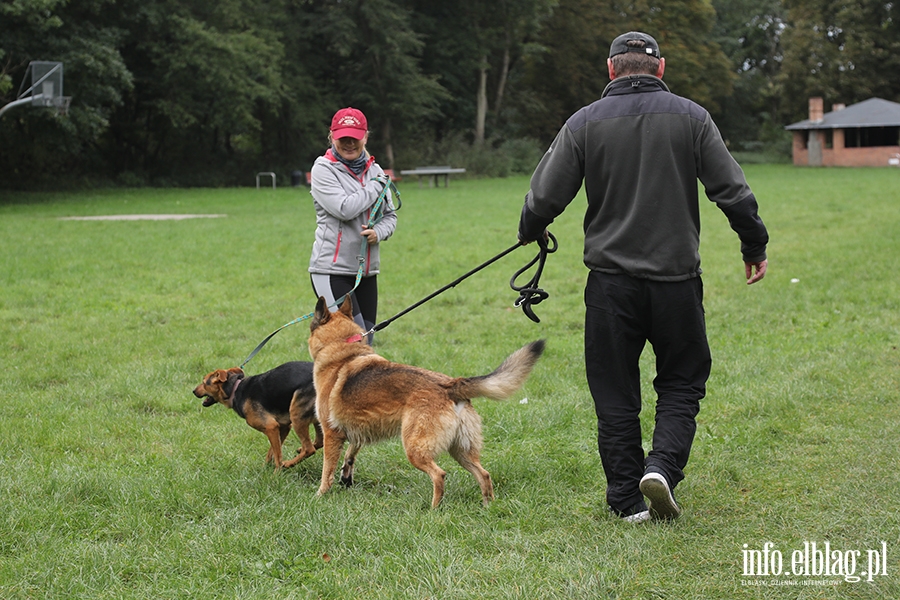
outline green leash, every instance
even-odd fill
[[[398,210],[402,205],[399,191],[393,181],[389,179],[387,183],[372,208],[367,226],[370,230],[375,224],[375,220],[378,213],[386,198],[388,189],[392,190],[396,199],[397,204],[395,210]],[[282,330],[290,326],[308,319],[312,317],[315,313],[309,313],[293,320],[283,325],[264,338],[240,365],[241,369],[256,356],[256,355],[272,338]],[[365,260],[365,256],[358,256],[359,266],[354,285],[352,289],[344,295],[337,299],[329,308],[340,305],[344,300],[348,296],[357,288],[361,281],[364,272]]]

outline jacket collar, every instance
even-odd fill
[[[616,78],[608,84],[601,95],[601,97],[622,95],[634,93],[638,93],[662,91],[668,92],[670,91],[666,84],[661,79],[651,75],[630,75]]]
[[[356,178],[362,180],[363,177],[375,161],[375,157],[369,154],[364,170],[358,176],[338,159],[333,153],[331,148],[328,148],[323,156],[329,161],[335,164],[343,166],[348,172]]]

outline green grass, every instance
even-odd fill
[[[355,486],[315,498],[322,456],[275,475],[263,462],[268,441],[220,405],[203,410],[190,392],[208,370],[239,364],[268,332],[314,308],[306,268],[315,220],[307,190],[123,190],[73,194],[7,194],[0,197],[0,355],[3,371],[0,393],[0,598],[700,598],[900,598],[900,519],[896,501],[900,436],[900,211],[897,204],[900,171],[885,169],[815,169],[754,165],[745,169],[771,233],[769,274],[760,285],[745,286],[737,239],[716,207],[704,202],[702,248],[707,315],[714,365],[686,480],[677,489],[686,514],[678,522],[629,526],[605,515],[604,481],[596,449],[596,424],[582,364],[582,198],[551,229],[561,241],[540,282],[551,298],[534,308],[543,321],[536,326],[514,307],[508,279],[532,255],[533,247],[517,251],[397,321],[377,335],[377,350],[389,358],[461,376],[487,373],[515,348],[543,336],[548,349],[523,391],[507,402],[475,401],[485,425],[484,465],[493,475],[498,500],[483,509],[475,480],[447,457],[440,462],[449,473],[444,504],[432,512],[430,480],[407,463],[398,440],[365,448],[359,457]],[[447,190],[401,183],[404,203],[396,236],[383,245],[380,318],[387,318],[511,245],[528,178],[453,181]],[[743,547],[760,550],[771,541],[789,570],[792,551],[827,542],[840,551],[862,550],[857,572],[865,569],[866,550],[888,546],[888,574],[868,583],[827,577],[829,585],[773,586],[787,579],[800,584],[819,577],[744,577]],[[308,360],[305,323],[281,332],[246,368],[255,374],[288,360]],[[61,221],[58,217],[132,213],[223,213],[225,218],[176,221]],[[644,355],[645,439],[652,429],[652,354]],[[291,434],[285,452],[299,445]]]

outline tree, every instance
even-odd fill
[[[499,120],[510,73],[515,63],[521,56],[527,44],[533,41],[540,31],[543,23],[551,16],[558,0],[461,0],[461,10],[468,16],[479,54],[476,90],[476,114],[474,130],[474,143],[479,146],[485,142],[486,123],[489,110],[489,95],[488,84],[489,76],[493,72],[493,111],[495,119]]]
[[[253,172],[292,170],[312,162],[323,150],[329,117],[339,108],[351,104],[366,111],[372,126],[370,146],[386,166],[435,158],[454,149],[490,160],[495,149],[508,142],[523,162],[534,145],[546,145],[573,111],[599,98],[608,83],[606,63],[610,41],[621,32],[640,29],[655,36],[667,61],[665,80],[673,92],[694,99],[710,110],[730,144],[780,138],[783,123],[805,117],[807,96],[822,95],[831,102],[853,103],[874,96],[900,101],[900,24],[895,3],[867,0],[850,4],[837,0],[349,0],[10,0],[0,3],[0,102],[11,102],[30,60],[61,60],[65,66],[65,93],[74,97],[67,119],[54,118],[52,111],[23,110],[5,115],[0,130],[0,186],[17,185],[40,177],[115,181],[128,184],[229,185],[244,183]]]
[[[213,6],[199,0],[194,3],[171,0],[142,1],[122,6],[122,19],[131,34],[122,51],[134,74],[135,85],[124,106],[114,115],[108,158],[116,173],[129,172],[148,179],[174,176],[184,181],[229,164],[233,172],[236,165],[259,152],[258,137],[261,126],[258,110],[260,104],[273,109],[279,102],[280,66],[283,49],[273,32],[266,28],[265,11],[255,12],[242,0],[223,0]]]
[[[520,79],[515,71],[534,43],[540,29],[552,13],[557,0],[448,0],[444,2],[414,2],[417,18],[414,25],[427,42],[422,63],[423,70],[436,76],[451,95],[440,104],[443,118],[433,124],[437,140],[451,131],[464,133],[478,146],[491,136],[490,128],[502,128],[507,121],[503,116],[509,94],[518,93],[514,88]]]
[[[530,54],[525,62],[524,87],[533,93],[517,98],[522,133],[537,137],[548,144],[567,117],[580,107],[598,99],[609,81],[606,61],[610,44],[617,35],[632,30],[639,30],[653,35],[660,45],[662,54],[666,59],[665,81],[673,92],[693,99],[713,112],[730,92],[734,77],[729,68],[729,62],[714,38],[715,13],[711,5],[701,0],[678,1],[672,0],[621,2],[614,0],[561,0],[553,16],[541,31],[536,47],[541,49]]]
[[[714,113],[719,110],[719,102],[730,94],[735,77],[730,68],[730,63],[715,39],[714,30],[716,14],[710,0],[639,0],[634,2],[613,3],[613,14],[619,14],[619,33],[631,30],[644,31],[654,36],[660,45],[662,54],[666,59],[665,81],[672,92],[692,99]]]
[[[757,142],[782,131],[780,120],[782,93],[778,78],[783,58],[781,38],[786,26],[784,9],[781,0],[714,0],[717,17],[715,29],[715,39],[731,61],[731,71],[736,75],[734,93],[721,101],[721,108],[714,116],[723,136],[732,147],[739,147],[744,143]]]
[[[13,100],[29,62],[35,60],[62,61],[64,68],[64,93],[73,98],[67,119],[57,118],[53,110],[13,111],[4,115],[0,129],[0,184],[16,187],[99,169],[102,162],[97,141],[108,126],[110,115],[131,85],[130,74],[117,48],[123,33],[109,18],[109,0],[85,0],[71,4],[63,0],[20,0],[16,2],[0,4],[0,50],[4,61],[0,67],[0,105]]]
[[[499,54],[499,66],[495,87],[494,115],[497,122],[501,121],[505,94],[511,73],[525,54],[541,50],[538,40],[542,29],[559,4],[558,0],[506,0],[499,3],[501,22],[503,26],[502,44],[494,54]]]
[[[277,104],[257,105],[257,112],[261,125],[259,133],[259,164],[269,170],[281,167],[286,170],[302,169],[308,171],[315,158],[323,152],[326,144],[327,127],[340,99],[334,87],[333,57],[323,44],[318,15],[310,9],[305,0],[286,0],[282,11],[273,10],[271,28],[276,34],[284,49],[278,68],[281,73]]]
[[[544,145],[550,142],[568,117],[582,106],[599,98],[609,81],[606,61],[609,45],[620,29],[609,17],[612,12],[611,2],[604,0],[561,0],[541,30],[535,42],[526,48],[518,76],[519,82],[510,100],[518,119],[517,135],[536,138]]]
[[[417,123],[436,115],[439,103],[447,93],[434,76],[425,75],[419,66],[424,43],[412,27],[413,13],[409,8],[392,0],[352,0],[348,2],[317,1],[314,7],[318,29],[327,50],[326,63],[332,71],[329,76],[343,105],[353,105],[364,111],[371,124],[377,124],[376,137],[371,141],[385,149],[387,168],[394,168],[394,137],[415,129]]]
[[[788,0],[788,26],[784,34],[784,65],[779,79],[791,104],[785,115],[788,120],[805,119],[808,96],[823,96],[827,102],[854,103],[874,96],[900,102],[900,7],[895,3],[878,0],[861,0],[852,4],[833,0]]]

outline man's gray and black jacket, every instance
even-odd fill
[[[671,93],[659,78],[643,75],[618,78],[609,84],[599,100],[571,115],[534,172],[520,221],[519,237],[527,242],[538,239],[549,224],[568,206],[584,183],[588,200],[584,224],[585,238],[584,261],[588,269],[662,281],[684,280],[700,275],[699,237],[700,225],[697,178],[704,186],[707,197],[725,213],[733,230],[739,235],[743,260],[752,264],[766,259],[767,231],[758,214],[758,205],[739,165],[731,156],[708,112],[696,103]]]

